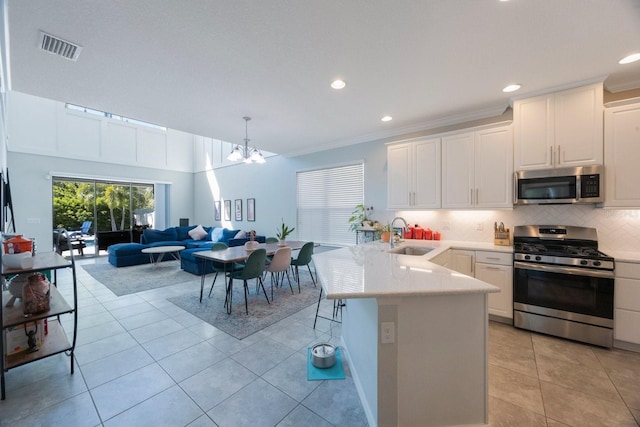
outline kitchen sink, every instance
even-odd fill
[[[416,256],[421,256],[426,254],[435,249],[434,248],[426,247],[405,246],[403,247],[396,248],[389,250],[389,253],[409,255]]]

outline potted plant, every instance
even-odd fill
[[[381,237],[380,237],[382,242],[389,242],[390,237],[391,233],[391,226],[388,222],[386,225],[381,226],[380,231],[381,229]]]
[[[371,220],[370,215],[373,210],[373,206],[368,207],[363,204],[359,204],[355,206],[355,207],[348,221],[350,225],[350,231],[356,231],[364,226],[371,227]]]
[[[295,229],[295,227],[289,228],[284,222],[282,219],[282,223],[279,230],[277,231],[276,236],[280,241],[280,246],[285,246],[285,241],[287,236],[292,233]]]

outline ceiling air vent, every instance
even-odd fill
[[[76,61],[82,49],[82,46],[69,42],[41,31],[39,45],[40,49],[45,51],[62,57],[69,60]]]

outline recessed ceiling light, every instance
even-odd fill
[[[502,91],[506,93],[513,92],[518,90],[522,87],[521,86],[520,84],[512,84],[503,88]]]
[[[388,115],[386,115],[381,118],[381,121],[386,122],[391,121],[392,119],[392,117]]]
[[[640,60],[640,53],[635,53],[630,55],[629,55],[619,61],[619,64],[627,64]]]
[[[334,80],[331,84],[331,87],[334,89],[343,89],[346,85],[346,83],[342,80],[336,79],[338,80]]]

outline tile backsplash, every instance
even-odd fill
[[[512,230],[515,225],[567,225],[593,227],[597,229],[600,248],[624,251],[640,251],[640,210],[619,210],[598,208],[593,205],[536,205],[534,206],[518,206],[511,210],[479,211],[472,210],[466,211],[401,211],[396,213],[405,218],[409,224],[415,224],[441,232],[442,239],[451,240],[493,242],[493,234],[494,222],[503,222],[506,227]]]

